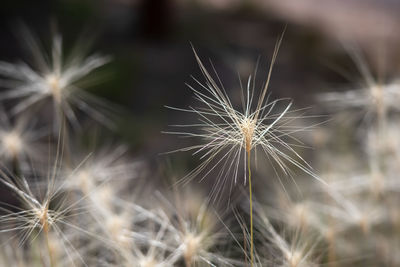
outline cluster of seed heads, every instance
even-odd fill
[[[397,207],[400,196],[400,182],[397,176],[400,156],[398,117],[399,84],[395,79],[385,84],[376,81],[360,53],[354,50],[350,53],[360,70],[364,82],[362,87],[345,91],[321,94],[319,98],[332,114],[345,113],[349,118],[355,111],[369,117],[361,126],[354,118],[351,130],[359,127],[367,132],[362,141],[366,155],[331,156],[328,170],[322,170],[318,176],[297,150],[310,144],[300,141],[297,134],[308,131],[309,135],[329,136],[317,140],[332,140],[341,124],[326,125],[319,129],[302,125],[302,120],[315,118],[293,109],[291,99],[270,100],[269,85],[282,37],[277,41],[265,82],[259,91],[256,85],[256,72],[248,78],[246,86],[240,88],[241,108],[232,99],[233,91],[226,88],[216,72],[210,73],[196,52],[195,56],[205,81],[193,77],[194,85],[188,85],[198,105],[187,109],[169,107],[177,111],[189,112],[197,117],[198,123],[171,126],[176,130],[167,133],[191,138],[195,144],[175,151],[191,152],[201,163],[171,187],[153,189],[150,184],[151,173],[145,162],[128,158],[129,150],[125,145],[85,150],[78,145],[83,114],[108,126],[107,102],[87,93],[82,86],[86,78],[109,61],[108,56],[92,55],[85,58],[80,52],[64,58],[61,35],[55,36],[49,53],[41,50],[42,46],[32,33],[23,29],[24,36],[35,64],[0,62],[0,100],[12,103],[11,107],[2,109],[0,119],[0,182],[12,199],[0,206],[0,239],[5,242],[0,251],[0,266],[118,266],[157,267],[180,266],[283,266],[287,267],[342,266],[398,266],[400,212]],[[226,205],[222,192],[227,186],[231,191],[234,185],[249,188],[249,193]],[[214,183],[211,191],[203,194],[198,187],[189,186],[189,181],[196,178],[201,181],[210,177]],[[51,103],[53,117],[40,116],[36,107],[44,101]],[[318,141],[316,164],[323,165],[324,150]],[[252,197],[252,179],[258,183]],[[43,146],[47,147],[48,155],[42,155]],[[36,122],[46,126],[38,130]],[[367,163],[359,164],[366,157]]]

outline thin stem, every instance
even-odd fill
[[[251,155],[250,150],[247,151],[248,157],[248,161],[247,159],[248,165],[249,185],[249,193],[250,213],[250,263],[251,267],[255,266],[254,265],[254,256],[253,249],[254,251],[253,245],[254,247],[253,236],[253,215],[252,191],[251,172]]]
[[[247,229],[243,228],[243,236],[244,240],[243,238],[244,242],[243,242],[244,244],[243,245],[245,253],[247,250],[247,245],[246,234],[246,230]],[[248,267],[248,258],[246,253],[245,258],[245,264],[244,266]]]
[[[328,242],[328,256],[329,266],[331,267],[335,267],[337,266],[336,262],[337,262],[336,252],[335,245],[335,238],[333,233],[332,236],[329,237]]]
[[[47,222],[46,225],[43,226],[43,231],[45,239],[46,245],[48,252],[49,259],[50,263],[50,267],[54,267],[55,266],[54,262],[55,263],[53,256],[53,255],[49,240],[49,230]]]
[[[19,177],[21,176],[21,172],[20,167],[19,160],[17,155],[14,155],[12,159],[12,167],[13,175],[14,173],[15,177]]]
[[[59,135],[61,147],[57,149],[61,149],[61,154],[66,165],[71,165],[71,156],[69,144],[69,138],[68,127],[66,117],[64,111],[61,109],[59,112],[60,119],[59,120],[60,122]]]

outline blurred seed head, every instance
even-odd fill
[[[82,86],[90,84],[84,80],[90,73],[106,64],[110,61],[109,57],[97,55],[92,55],[85,58],[78,49],[65,58],[62,46],[62,38],[58,33],[53,37],[52,46],[47,51],[43,49],[42,43],[23,25],[21,34],[34,61],[33,66],[26,63],[16,63],[0,62],[0,74],[3,78],[2,87],[7,89],[0,94],[0,100],[7,100],[18,99],[19,101],[12,109],[13,114],[20,113],[31,109],[31,107],[46,99],[50,99],[56,109],[54,119],[56,122],[61,123],[60,116],[65,116],[70,123],[75,127],[79,126],[76,113],[73,108],[78,108],[99,122],[106,124],[110,122],[105,115],[98,111],[101,106],[105,114],[106,111],[104,103],[105,102],[82,90]]]

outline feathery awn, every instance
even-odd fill
[[[25,62],[11,63],[0,61],[0,74],[3,78],[0,81],[0,86],[6,89],[0,96],[0,100],[21,99],[12,109],[13,114],[21,113],[41,101],[50,99],[54,106],[57,115],[56,120],[60,120],[60,118],[65,116],[70,123],[75,127],[79,126],[76,114],[73,107],[77,108],[86,113],[97,121],[104,123],[111,122],[102,113],[96,109],[101,108],[107,110],[110,108],[102,100],[80,89],[85,85],[88,86],[90,81],[84,80],[88,74],[110,61],[109,57],[94,54],[85,58],[81,53],[77,51],[64,59],[62,45],[62,39],[60,35],[55,35],[52,41],[51,53],[44,52],[41,42],[30,33],[27,29],[23,28],[22,35],[33,60],[33,64],[29,64]]]
[[[292,144],[283,139],[289,139],[299,142],[292,134],[304,130],[304,128],[290,125],[291,122],[297,118],[290,109],[292,105],[292,101],[285,99],[278,99],[268,103],[267,91],[273,68],[283,36],[277,40],[265,84],[257,99],[255,95],[255,78],[249,77],[246,90],[242,90],[242,111],[235,109],[219,77],[215,80],[210,74],[194,50],[194,54],[205,79],[205,85],[193,77],[202,90],[196,89],[192,86],[188,85],[193,92],[196,99],[204,106],[197,108],[184,109],[176,108],[172,109],[194,113],[198,115],[200,123],[188,125],[173,125],[177,127],[190,129],[186,131],[175,131],[166,133],[189,137],[194,137],[203,140],[200,144],[176,150],[177,151],[194,151],[193,155],[200,155],[201,163],[181,180],[187,181],[199,176],[203,179],[214,171],[217,172],[215,181],[211,194],[211,198],[215,199],[230,178],[231,186],[237,182],[242,161],[244,168],[244,183],[249,182],[249,188],[250,210],[252,211],[251,157],[254,150],[254,156],[257,160],[257,149],[260,148],[267,158],[276,163],[285,175],[293,176],[289,164],[295,166],[310,175],[319,180],[304,159],[292,148],[301,144]],[[252,212],[250,212],[251,237],[253,240],[252,227]],[[284,103],[286,104],[282,111],[277,107]],[[276,173],[279,169],[272,165]],[[251,260],[253,267],[253,256],[251,252]],[[251,251],[253,251],[253,242],[251,242]]]

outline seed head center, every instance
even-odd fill
[[[295,267],[299,266],[300,263],[302,259],[302,253],[299,251],[295,251],[291,253],[290,252],[289,258],[289,262],[291,267]]]
[[[39,221],[45,232],[48,232],[51,221],[50,220],[49,211],[47,205],[46,205],[41,208],[36,210],[36,215],[39,220]]]
[[[55,100],[59,103],[61,100],[61,92],[62,88],[60,84],[60,80],[59,76],[55,74],[50,74],[46,79],[47,82],[50,88],[50,91]]]
[[[22,149],[22,141],[19,135],[15,132],[10,132],[4,136],[2,141],[5,148],[11,155],[15,156],[19,154],[19,153]]]
[[[201,243],[201,237],[190,233],[185,237],[184,242],[186,246],[185,251],[185,253],[186,257],[190,258],[194,256],[197,252]]]
[[[377,85],[378,86],[372,86],[370,90],[370,92],[372,99],[374,103],[380,105],[383,100],[383,92],[382,87]]]
[[[245,150],[249,153],[252,148],[252,143],[255,129],[256,123],[256,121],[252,118],[245,118],[242,123],[241,125],[241,129],[243,136]]]
[[[89,192],[93,185],[93,178],[89,171],[84,169],[82,170],[80,170],[77,174],[76,172],[77,183],[76,185],[84,192]]]
[[[154,267],[158,264],[151,258],[146,258],[144,259],[139,262],[139,266],[142,267]]]

